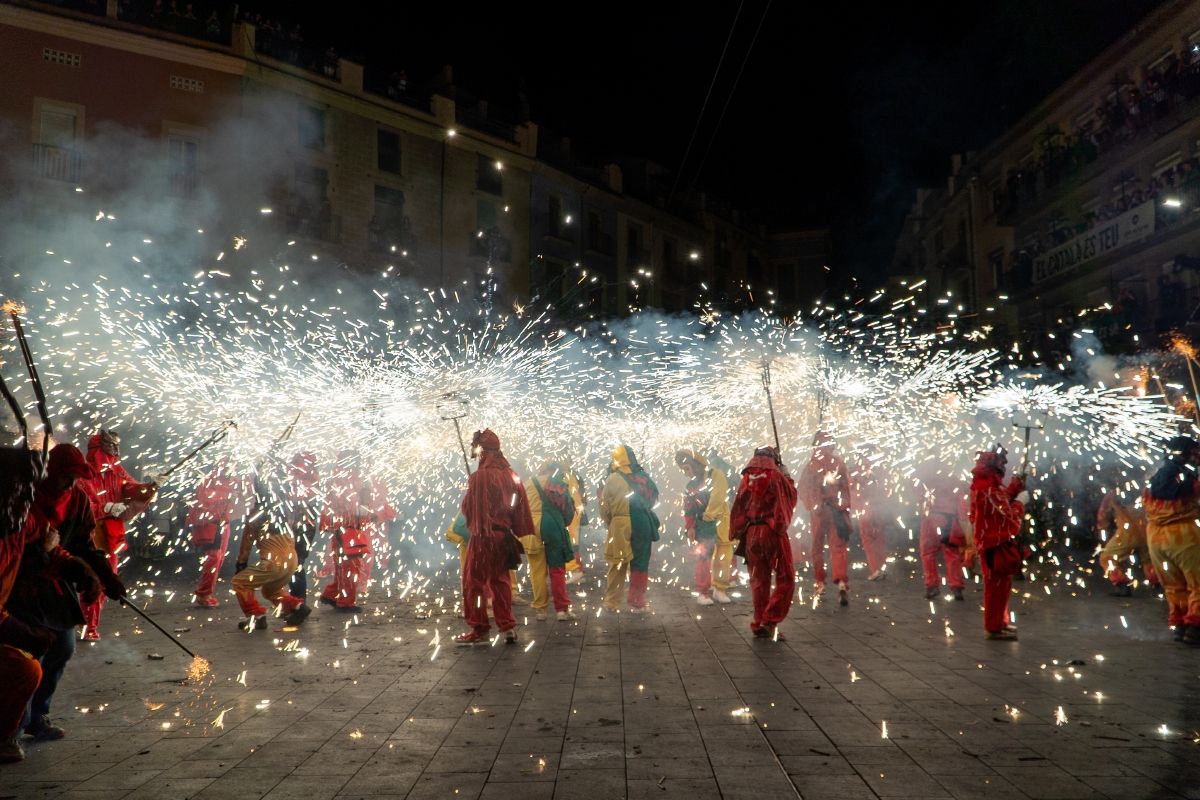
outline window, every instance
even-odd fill
[[[318,150],[325,150],[325,113],[323,109],[311,106],[302,106],[299,111],[298,128],[299,142],[302,147]]]
[[[380,129],[377,134],[377,166],[380,171],[396,174],[401,174],[401,146],[399,133]]]
[[[287,212],[289,232],[316,239],[329,240],[334,236],[331,204],[328,195],[328,174],[325,169],[302,163],[295,166],[293,191],[289,199]]]
[[[405,207],[405,192],[386,186],[376,185],[374,189],[374,214],[369,226],[369,236],[371,245],[377,250],[390,250],[397,247],[407,247],[409,243],[409,222],[404,213]]]
[[[636,224],[631,223],[628,227],[627,232],[627,260],[634,262],[638,262],[644,260],[646,256],[643,250],[642,242],[643,240],[643,232],[641,226]],[[649,266],[644,264],[634,264],[634,266]]]
[[[484,155],[479,155],[477,161],[477,189],[492,194],[503,195],[503,185],[501,169],[496,162]]]
[[[189,197],[193,195],[196,189],[198,176],[198,141],[194,138],[175,133],[168,135],[167,143],[168,161],[168,186],[170,191],[177,196]]]
[[[476,230],[486,232],[497,227],[496,207],[492,202],[485,200],[477,200]]]
[[[36,140],[34,147],[35,170],[40,177],[73,182],[79,181],[80,156],[76,146],[80,114],[78,110],[63,106],[43,104],[38,108]]]

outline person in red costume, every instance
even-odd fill
[[[84,562],[96,576],[108,597],[119,600],[125,596],[124,586],[114,574],[105,554],[94,546],[96,522],[88,495],[76,484],[95,476],[77,447],[61,442],[50,451],[46,477],[37,484],[34,512],[58,538],[58,547],[47,548],[44,538],[27,544],[6,610],[26,624],[49,631],[55,639],[41,661],[43,677],[33,697],[23,725],[26,734],[39,741],[57,740],[65,737],[65,730],[50,722],[51,701],[66,667],[75,650],[76,627],[85,622],[79,598],[87,601],[92,588],[90,576],[79,565],[64,565],[64,552]],[[71,572],[84,580],[80,589],[70,577]]]
[[[778,453],[773,447],[759,447],[742,472],[742,479],[733,504],[730,522],[731,538],[739,541],[738,548],[748,567],[753,608],[751,627],[755,637],[785,639],[776,627],[788,614],[794,593],[795,577],[790,539],[788,532],[797,502],[797,490],[791,477],[784,469]],[[772,591],[772,577],[776,583]]]
[[[1007,451],[997,443],[992,449],[977,453],[977,461],[972,470],[972,481],[969,494],[969,511],[976,549],[980,556],[984,585],[983,620],[988,639],[1017,640],[1016,627],[1011,624],[1008,608],[1013,576],[1020,567],[1020,557],[1012,554],[1024,514],[1024,504],[1028,499],[1023,476],[1015,476],[1005,485],[1003,480],[1007,464]]]
[[[846,518],[851,507],[851,497],[849,475],[844,461],[835,451],[832,437],[826,431],[818,431],[814,437],[812,457],[801,474],[799,492],[801,501],[809,512],[812,541],[810,553],[816,593],[824,592],[826,582],[824,551],[827,541],[829,545],[833,580],[838,584],[840,605],[848,605],[848,548],[851,532]]]
[[[94,602],[101,595],[101,582],[92,568],[61,546],[57,529],[73,510],[71,487],[82,478],[91,477],[91,470],[74,447],[60,445],[51,452],[47,474],[38,484],[34,500],[19,531],[0,531],[0,687],[0,763],[23,760],[24,754],[17,737],[27,706],[44,677],[39,659],[46,658],[55,644],[56,634],[36,620],[26,622],[9,613],[9,603],[27,547],[37,548],[43,561],[41,577],[48,582],[62,581],[78,590],[85,601]]]
[[[528,501],[522,482],[502,454],[499,437],[489,429],[474,432],[472,450],[479,463],[477,470],[471,474],[461,508],[469,533],[463,572],[463,599],[464,617],[471,630],[454,637],[458,644],[471,644],[487,641],[490,625],[487,610],[487,600],[490,593],[496,625],[510,644],[517,641],[516,624],[511,605],[512,590],[508,568],[513,552],[520,548],[519,538],[536,534]]]
[[[339,452],[334,474],[331,479],[321,519],[321,529],[331,531],[328,562],[332,562],[333,581],[326,585],[320,597],[320,602],[344,613],[357,613],[363,610],[358,604],[358,594],[365,586],[365,560],[371,556],[370,544],[364,529],[370,518],[370,510],[366,505],[367,491],[359,464],[360,455],[356,450],[348,449]]]
[[[924,575],[925,595],[929,600],[941,596],[938,555],[943,556],[945,563],[946,582],[958,602],[964,600],[963,556],[967,541],[959,517],[962,492],[959,483],[949,471],[943,471],[934,461],[928,461],[918,472],[918,506],[922,515],[918,544]]]
[[[102,430],[88,440],[87,462],[96,473],[95,479],[80,482],[92,502],[93,511],[99,522],[97,533],[97,545],[106,552],[114,573],[116,573],[120,558],[126,547],[126,522],[142,510],[153,499],[158,487],[158,482],[153,475],[147,482],[137,482],[119,463],[119,437],[115,432]],[[105,598],[102,594],[95,603],[86,603],[83,609],[86,622],[84,639],[90,641],[100,640],[98,625]]]
[[[886,498],[886,474],[878,446],[872,443],[863,443],[859,448],[850,474],[851,484],[851,501],[858,521],[860,538],[869,570],[868,580],[875,581],[883,578],[887,555],[886,528],[884,505]]]
[[[187,523],[191,530],[191,543],[204,553],[199,580],[194,594],[196,607],[216,607],[220,604],[215,596],[216,585],[229,545],[233,517],[244,502],[244,481],[234,474],[227,458],[221,458],[212,471],[197,487],[195,498],[188,511]]]
[[[397,519],[397,512],[390,503],[386,484],[376,476],[363,480],[363,504],[369,512],[364,525],[364,529],[371,552],[363,561],[363,570],[362,583],[364,596],[366,594],[372,571],[377,561],[385,568],[391,551],[388,535],[389,525]]]

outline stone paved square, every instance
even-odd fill
[[[1200,672],[1196,653],[1168,640],[1161,600],[1146,594],[1127,599],[1110,598],[1102,585],[1069,590],[1031,578],[1017,585],[1020,642],[985,642],[981,630],[978,587],[969,587],[967,602],[926,601],[903,556],[878,584],[857,580],[848,609],[826,597],[814,607],[806,582],[778,643],[751,638],[746,593],[730,606],[699,607],[671,573],[651,586],[652,615],[597,613],[598,573],[579,587],[578,622],[538,622],[522,607],[521,643],[462,648],[449,641],[463,626],[452,612],[425,617],[429,606],[376,588],[360,618],[319,608],[302,629],[237,633],[235,604],[204,612],[162,600],[164,590],[187,588],[160,580],[148,609],[211,663],[211,673],[199,682],[182,682],[189,659],[127,610],[110,607],[105,640],[80,646],[55,700],[54,717],[70,732],[64,741],[29,745],[26,763],[0,768],[0,798],[136,798],[374,800],[389,798],[775,798],[1159,798],[1200,797]]]

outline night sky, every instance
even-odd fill
[[[334,13],[298,17],[300,4],[252,4],[284,19],[294,19],[371,64],[402,66],[413,86],[427,81],[443,64],[454,64],[456,83],[490,100],[493,106],[516,106],[519,91],[528,97],[533,121],[570,137],[575,154],[595,165],[616,156],[646,156],[676,170],[682,162],[681,186],[695,182],[747,209],[758,209],[777,218],[831,226],[835,234],[835,260],[842,273],[876,280],[888,266],[898,226],[918,186],[943,183],[951,154],[983,146],[1081,66],[1120,36],[1162,0],[1031,0],[906,4],[831,3],[817,15],[817,3],[756,0],[716,3],[626,3],[394,4],[391,18],[380,19],[378,4],[341,3]],[[683,157],[719,58],[732,28],[726,57],[686,162]]]

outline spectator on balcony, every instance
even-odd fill
[[[323,65],[323,71],[326,77],[336,80],[338,73],[338,64],[339,58],[335,49],[331,46],[325,51]]]
[[[211,38],[219,37],[221,32],[221,21],[215,9],[208,18],[205,24],[206,26],[206,34]]]

